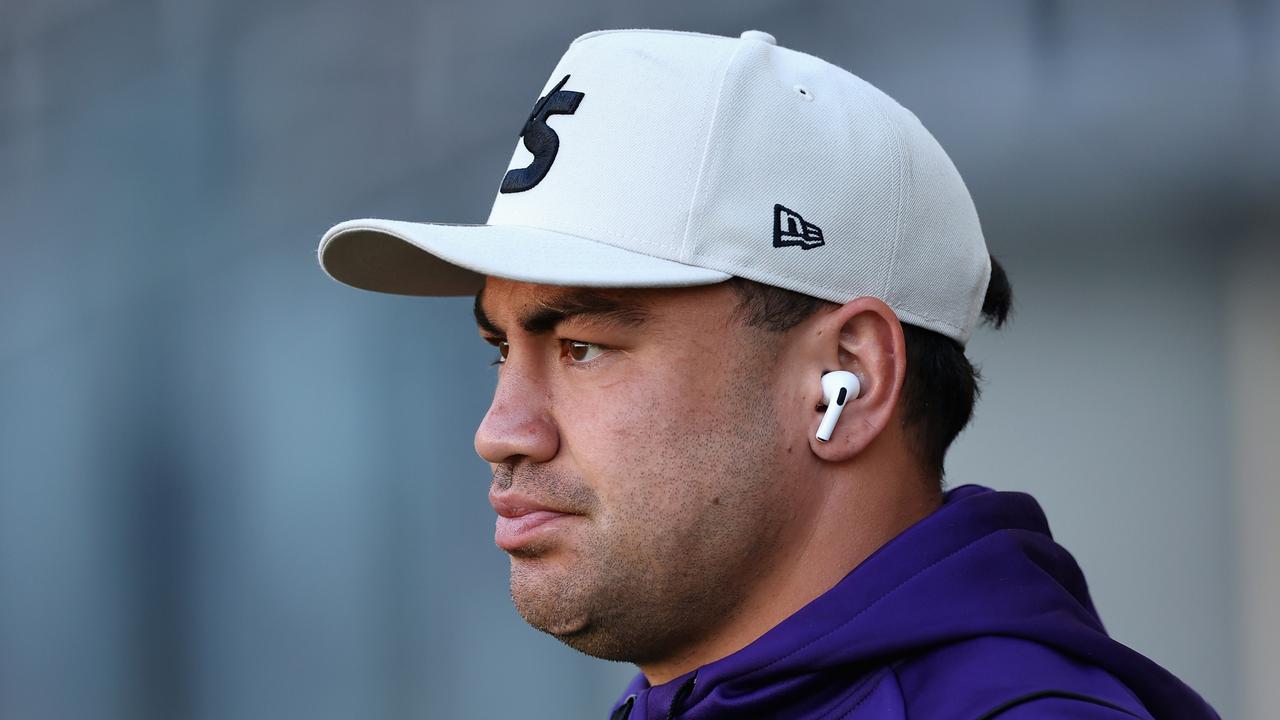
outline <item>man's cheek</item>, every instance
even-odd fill
[[[618,482],[618,476],[637,471],[635,464],[653,456],[655,441],[654,423],[662,420],[651,415],[655,410],[653,398],[642,394],[619,394],[603,398],[597,397],[569,404],[556,411],[561,445],[559,451],[598,492],[605,493]]]
[[[656,422],[660,422],[672,413],[679,411],[679,405],[672,403],[669,389],[653,383],[623,380],[611,383],[607,386],[592,389],[590,393],[578,393],[575,401],[571,401],[569,412],[573,413],[574,421],[588,426],[588,430],[612,434],[633,439],[643,436],[644,431]]]

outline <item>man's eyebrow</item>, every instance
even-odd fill
[[[524,331],[535,335],[548,333],[568,319],[578,317],[588,317],[597,322],[615,327],[628,328],[639,327],[650,319],[650,311],[639,305],[623,301],[609,295],[589,289],[571,290],[541,302],[538,307],[521,318],[519,323]],[[504,335],[503,331],[486,314],[483,307],[483,288],[476,296],[474,313],[477,325],[483,330],[494,335]]]
[[[504,333],[488,317],[483,308],[483,287],[475,297],[473,312],[477,326],[482,330],[492,335],[500,336]]]

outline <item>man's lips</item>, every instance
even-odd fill
[[[524,496],[512,493],[497,494],[491,491],[489,495],[490,502],[499,516],[496,521],[495,530],[495,543],[505,551],[512,551],[528,543],[538,535],[549,532],[564,521],[577,516],[577,514],[549,507]]]

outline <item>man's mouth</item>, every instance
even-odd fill
[[[537,510],[514,517],[499,516],[496,521],[495,530],[495,544],[506,552],[514,551],[540,537],[553,532],[565,523],[581,516],[572,514],[543,510]]]
[[[491,489],[488,497],[498,516],[495,527],[495,544],[505,551],[511,552],[548,533],[553,532],[566,522],[580,515],[549,506],[517,493],[496,493]]]

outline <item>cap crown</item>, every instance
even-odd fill
[[[545,171],[531,186],[497,194],[487,224],[529,226],[580,236],[635,252],[715,270],[841,303],[866,294],[884,300],[903,320],[966,342],[979,313],[990,274],[989,258],[972,198],[947,154],[913,114],[864,80],[816,57],[775,45],[769,36],[751,30],[739,38],[658,30],[618,30],[589,33],[574,40],[539,95],[562,110],[542,114],[555,146],[549,150],[545,131],[519,141],[509,168]]]

